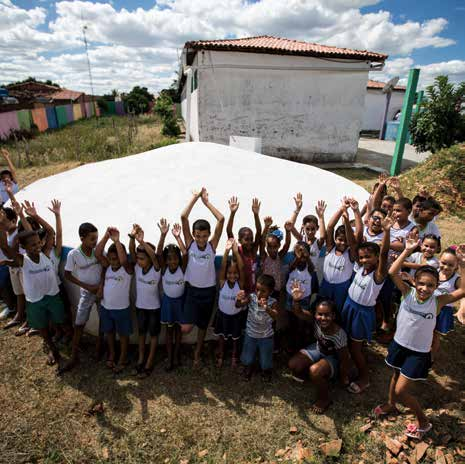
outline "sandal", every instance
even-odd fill
[[[18,325],[22,324],[22,321],[12,319],[12,320],[7,323],[3,328],[3,330],[7,330]]]
[[[424,437],[423,436],[432,430],[432,424],[428,423],[426,427],[423,429],[417,428],[419,427],[415,424],[411,423],[412,424],[408,424],[404,433],[407,437],[420,440]]]
[[[26,334],[30,330],[29,327],[25,326],[24,327],[20,327],[15,333],[15,336],[21,336]]]
[[[351,382],[347,388],[347,391],[354,394],[360,394],[366,390],[370,385],[369,383],[362,387],[355,382]]]
[[[376,418],[399,415],[400,412],[395,405],[393,409],[389,411],[385,411],[382,409],[383,405],[378,405],[373,409],[373,413]]]
[[[332,404],[332,403],[331,399],[327,404],[327,405],[323,407],[319,406],[316,405],[316,403],[311,406],[311,411],[315,414],[320,415],[324,413]]]
[[[36,329],[31,328],[27,331],[26,336],[28,337],[35,336],[33,335],[37,335],[41,332],[40,331]]]

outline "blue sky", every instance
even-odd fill
[[[390,57],[383,72],[373,73],[370,77],[384,81],[398,75],[404,81],[411,67],[421,67],[420,86],[428,85],[439,74],[448,74],[453,83],[465,80],[465,0],[285,0],[160,0],[156,3],[148,0],[99,0],[56,1],[40,0],[0,0],[0,81],[7,82],[21,79],[31,75],[41,79],[51,79],[66,87],[88,91],[89,83],[82,37],[82,16],[86,25],[96,92],[103,93],[115,88],[125,91],[140,83],[155,92],[171,84],[178,65],[178,56],[186,40],[272,35],[351,48],[366,49],[387,53]]]

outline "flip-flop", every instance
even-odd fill
[[[18,325],[22,324],[22,321],[14,320],[10,320],[3,328],[3,330],[7,330]]]
[[[39,334],[40,332],[40,331],[36,329],[31,328],[27,331],[26,336],[29,337],[34,336]]]
[[[375,417],[379,418],[382,417],[398,415],[400,414],[400,412],[395,406],[394,409],[391,411],[387,412],[382,410],[382,405],[378,405],[373,409],[373,413]]]
[[[30,329],[29,327],[25,326],[26,327],[21,327],[15,332],[15,336],[21,336],[26,334]]]
[[[419,427],[415,424],[411,423],[412,424],[408,424],[404,432],[404,434],[410,438],[421,440],[425,434],[426,434],[432,430],[432,424],[428,423],[426,427],[423,429],[417,428]]]
[[[369,383],[365,386],[363,388],[359,386],[356,382],[351,382],[347,388],[347,391],[354,394],[360,394],[369,388],[370,384]]]

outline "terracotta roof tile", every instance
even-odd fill
[[[384,82],[372,80],[368,80],[367,87],[367,88],[372,89],[383,89],[386,83]],[[398,86],[397,84],[394,88],[394,90],[405,91],[407,87],[403,86]]]
[[[214,50],[237,51],[272,54],[296,55],[322,57],[365,60],[369,60],[379,62],[383,62],[387,59],[388,55],[364,50],[358,50],[346,48],[342,48],[276,37],[268,36],[253,37],[236,39],[212,40],[203,40],[186,42],[185,48],[190,48],[195,50],[208,49]]]
[[[83,96],[83,92],[80,92],[67,89],[61,89],[61,90],[51,95],[52,100],[74,100],[78,99],[82,94]]]

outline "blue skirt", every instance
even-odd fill
[[[348,292],[352,279],[336,284],[327,282],[323,277],[319,290],[319,295],[325,299],[328,299],[336,303],[337,308],[339,312],[341,312],[347,297]]]
[[[347,334],[352,340],[359,341],[366,341],[370,342],[372,338],[372,335],[376,328],[376,315],[374,307],[360,305],[352,300],[348,295],[341,314],[343,327]]]
[[[454,329],[454,319],[453,315],[454,311],[452,306],[444,306],[437,317],[435,331],[443,335],[447,335],[451,331]]]
[[[161,310],[161,323],[171,325],[176,324],[180,324],[184,321],[182,317],[183,313],[184,297],[172,298],[164,294],[162,299]]]

